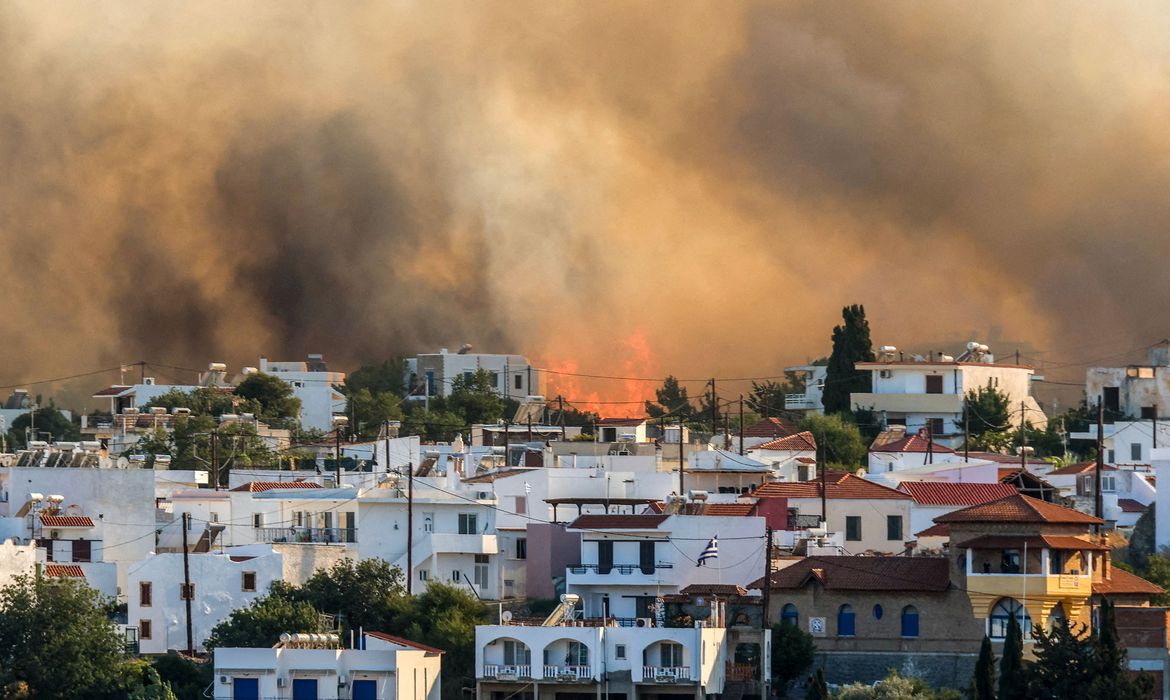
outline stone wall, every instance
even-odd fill
[[[887,676],[891,669],[897,670],[901,675],[919,677],[935,688],[947,687],[962,690],[968,687],[972,678],[978,655],[958,652],[952,653],[836,651],[832,652],[818,651],[815,664],[817,668],[823,668],[827,683],[841,685],[857,682],[870,684]]]

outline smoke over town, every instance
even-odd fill
[[[911,344],[993,325],[1042,349],[1068,349],[1084,334],[1125,347],[1167,335],[1165,256],[1170,184],[1170,7],[1163,4],[712,2],[543,3],[6,3],[0,9],[0,284],[7,343],[2,378],[12,381],[145,359],[191,366],[217,358],[237,364],[321,352],[341,366],[471,341],[483,351],[517,351],[587,371],[643,353],[631,372],[762,373],[826,352],[841,305],[865,303],[878,341]]]

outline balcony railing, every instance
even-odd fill
[[[643,572],[641,565],[612,565],[608,572],[601,571],[601,566],[594,564],[587,565],[573,566],[568,567],[569,572],[573,574],[580,575],[589,573],[626,575],[643,574],[649,575],[650,572]],[[673,565],[669,563],[659,563],[654,566],[654,569],[672,569]]]
[[[805,394],[786,394],[784,398],[785,402],[785,408],[789,410],[796,410],[813,409],[817,408],[816,402],[814,401]]]
[[[268,543],[357,543],[357,528],[308,528],[286,527],[284,528],[257,528],[257,537],[261,540]]]
[[[587,665],[568,665],[564,666],[548,665],[544,665],[544,678],[566,681],[580,681],[592,679],[592,674],[591,667]]]
[[[658,682],[672,682],[689,681],[691,677],[691,669],[685,666],[681,667],[672,666],[668,667],[644,666],[643,671],[644,680]]]
[[[531,664],[511,665],[506,665],[485,664],[483,668],[483,676],[486,678],[494,678],[498,680],[517,679],[527,679],[531,678]]]
[[[747,681],[754,680],[756,676],[756,666],[749,664],[742,664],[728,663],[726,667],[726,678],[730,681]]]

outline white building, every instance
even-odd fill
[[[816,466],[817,447],[815,438],[811,432],[803,431],[759,444],[749,448],[748,455],[760,462],[770,465],[775,480],[784,481],[806,481],[816,478]]]
[[[189,554],[188,561],[192,600],[192,640],[196,649],[201,649],[214,627],[228,618],[234,610],[248,606],[267,592],[272,582],[282,579],[282,556],[269,549],[267,553],[255,555],[228,555],[220,553]],[[139,648],[143,654],[160,654],[172,650],[187,649],[183,553],[163,553],[150,556],[130,568],[127,598],[129,626],[138,628]]]
[[[0,589],[11,583],[14,578],[24,575],[32,575],[35,571],[38,563],[44,564],[44,553],[33,544],[22,544],[15,538],[6,539],[0,537]]]
[[[945,354],[915,355],[908,360],[894,348],[885,345],[879,359],[873,362],[857,362],[855,368],[872,373],[872,392],[852,393],[850,402],[853,407],[877,412],[888,425],[903,425],[909,435],[926,428],[937,441],[956,446],[963,440],[962,420],[965,397],[968,393],[990,386],[1006,396],[1010,407],[1009,419],[1013,427],[1020,424],[1021,416],[1038,429],[1047,426],[1047,418],[1031,394],[1033,368],[1023,365],[997,364],[986,346],[971,342],[967,351],[956,358]]]
[[[320,354],[310,354],[305,362],[272,362],[262,355],[259,359],[258,371],[273,375],[291,385],[294,396],[301,401],[300,422],[303,428],[328,431],[333,429],[333,416],[345,414],[346,398],[337,388],[344,384],[346,373],[329,370]]]
[[[785,394],[785,410],[793,410],[814,411],[818,413],[823,413],[823,389],[827,374],[827,365],[815,365],[811,364],[784,368],[786,372],[794,372],[804,381],[804,392],[800,394]]]
[[[293,632],[273,648],[220,648],[215,650],[213,697],[219,700],[266,700],[276,698],[294,698],[298,700],[330,700],[345,698],[355,700],[439,700],[441,693],[440,678],[442,651],[416,642],[376,632],[366,632],[358,641],[356,648],[344,648],[336,636]]]
[[[1170,403],[1170,340],[1163,340],[1148,349],[1146,364],[1121,367],[1091,367],[1086,370],[1085,396],[1091,407],[1101,400],[1106,411],[1135,419],[1149,419],[1165,414]]]
[[[512,354],[469,353],[470,346],[465,346],[458,353],[451,353],[444,347],[436,353],[423,354],[406,359],[404,379],[410,398],[422,400],[429,396],[450,396],[455,379],[462,376],[469,378],[481,369],[488,372],[499,395],[507,399],[521,399],[530,395],[545,395],[545,374],[530,363],[524,356]]]
[[[1156,422],[1151,419],[1142,420],[1121,420],[1110,423],[1104,423],[1102,427],[1105,462],[1122,467],[1140,467],[1149,465],[1151,453],[1155,445],[1155,429],[1157,433],[1157,446],[1170,446],[1170,425],[1160,421]],[[1091,424],[1087,430],[1080,432],[1070,432],[1068,436],[1069,440],[1081,440],[1095,443],[1097,436],[1096,426]],[[1166,376],[1170,381],[1170,372]]]

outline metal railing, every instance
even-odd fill
[[[357,528],[305,528],[301,527],[267,528],[257,528],[257,537],[266,543],[357,543]]]
[[[728,663],[726,667],[726,679],[732,681],[749,681],[755,679],[756,675],[756,667],[751,664],[744,664]]]
[[[483,667],[483,677],[488,678],[531,678],[531,664],[485,664]]]
[[[643,677],[647,680],[653,680],[662,682],[689,681],[691,677],[691,668],[686,666],[680,667],[675,666],[667,667],[643,666]]]
[[[632,575],[638,573],[649,575],[651,572],[644,571],[640,565],[611,565],[608,571],[602,571],[600,565],[594,564],[571,566],[568,569],[570,573],[579,575],[590,573],[606,574],[615,573],[621,575]],[[666,563],[658,563],[652,568],[657,569],[672,569],[674,564]]]
[[[568,665],[564,666],[548,665],[544,665],[544,677],[548,679],[571,680],[588,680],[592,678],[592,674],[591,667],[587,665]]]

